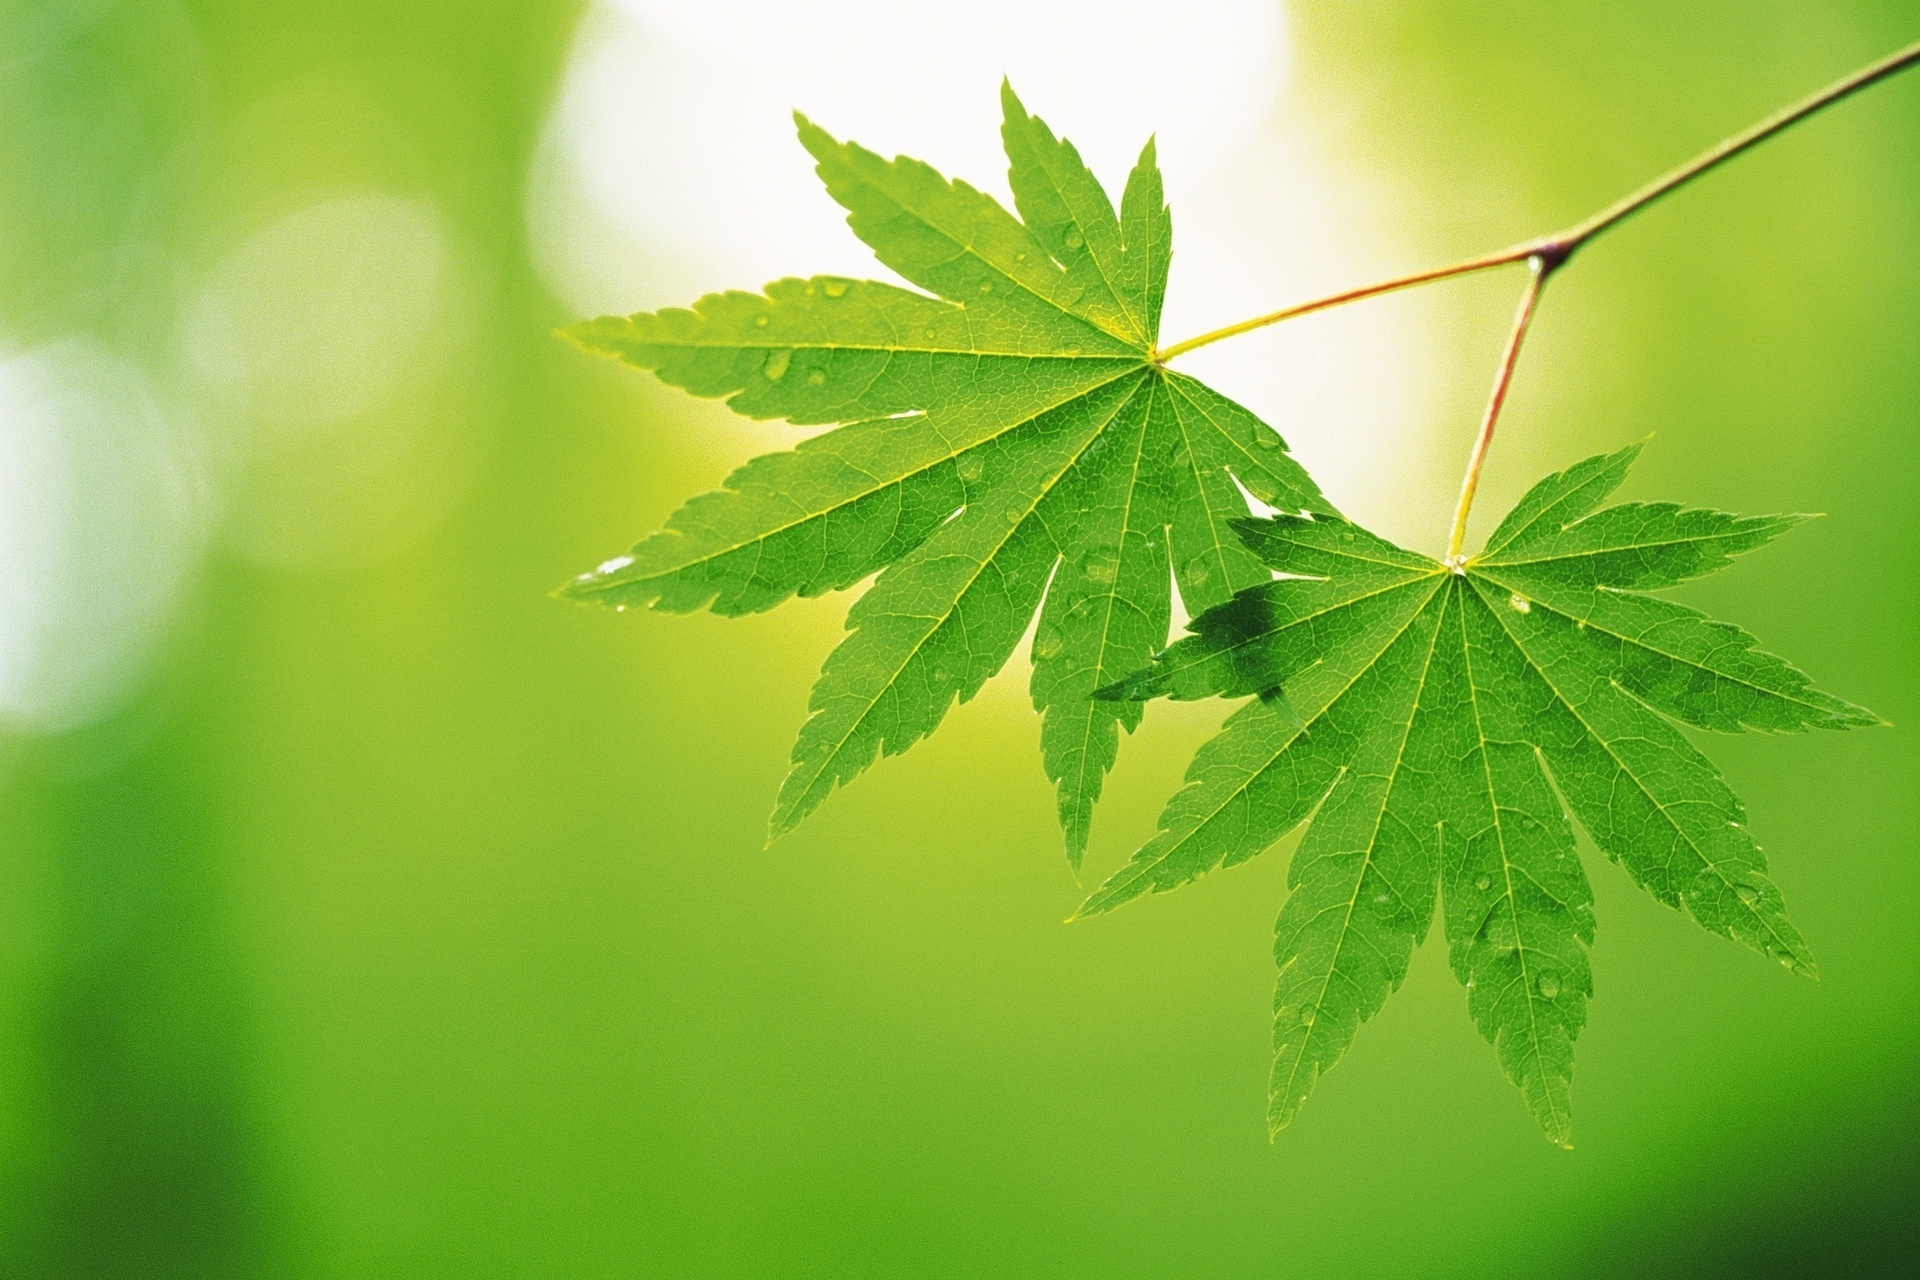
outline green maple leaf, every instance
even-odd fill
[[[1636,502],[1600,509],[1641,448],[1636,445],[1545,478],[1517,504],[1479,556],[1455,568],[1395,546],[1338,517],[1243,519],[1235,524],[1264,564],[1284,575],[1197,616],[1187,637],[1101,697],[1259,695],[1199,751],[1156,836],[1084,904],[1088,915],[1248,859],[1311,819],[1289,871],[1289,892],[1276,926],[1275,1050],[1268,1121],[1277,1132],[1399,983],[1441,900],[1450,955],[1476,1023],[1552,1141],[1570,1145],[1573,1048],[1591,991],[1592,899],[1561,798],[1596,844],[1640,886],[1705,926],[1812,977],[1815,962],[1788,918],[1736,795],[1673,723],[1724,732],[1849,728],[1882,723],[1871,712],[1813,689],[1807,677],[1737,628],[1646,592],[1714,571],[1799,523],[1801,516],[1750,518]]]
[[[801,141],[855,233],[896,273],[927,292],[844,278],[781,279],[761,293],[715,293],[686,309],[588,321],[568,332],[583,347],[653,371],[664,381],[753,417],[843,426],[738,469],[721,490],[694,499],[630,553],[562,589],[570,597],[623,607],[744,614],[880,577],[849,613],[850,634],[825,663],[771,823],[775,835],[788,830],[881,754],[905,751],[1003,666],[1038,611],[1032,694],[1044,717],[1041,748],[1075,866],[1121,729],[1138,725],[1139,704],[1092,699],[1093,691],[1138,668],[1168,641],[1172,576],[1194,612],[1270,576],[1227,527],[1248,510],[1239,486],[1280,509],[1331,511],[1275,433],[1246,410],[1158,362],[1155,349],[1172,233],[1151,140],[1128,180],[1119,214],[1075,152],[1003,87],[1004,137],[1019,220],[988,196],[906,157],[889,162],[796,116]]]

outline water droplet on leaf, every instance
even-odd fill
[[[769,317],[763,313],[755,317],[754,321],[755,327],[766,327],[769,323]]]
[[[1065,244],[1067,248],[1076,250],[1082,247],[1084,243],[1084,236],[1078,228],[1069,228],[1063,238]]]
[[[792,351],[783,349],[772,352],[768,357],[762,370],[769,381],[777,381],[783,378],[789,367],[792,356]]]
[[[1033,650],[1036,657],[1043,660],[1057,657],[1064,647],[1064,640],[1059,630],[1054,628],[1043,628],[1036,637]]]
[[[845,279],[831,278],[823,281],[821,286],[826,295],[831,298],[841,298],[847,293],[851,282]]]
[[[1194,588],[1204,586],[1209,579],[1212,566],[1205,557],[1195,557],[1187,562],[1183,572],[1184,579]]]
[[[1524,614],[1530,612],[1531,604],[1527,598],[1516,592],[1510,596],[1509,604],[1513,610]]]
[[[1483,891],[1488,890],[1491,886],[1491,877],[1486,875],[1482,875],[1476,878],[1474,882],[1476,889]]]
[[[1255,430],[1255,441],[1260,448],[1267,450],[1275,450],[1280,448],[1282,443],[1277,434],[1270,430]]]
[[[1735,885],[1735,892],[1742,903],[1750,907],[1758,903],[1761,895],[1757,887],[1743,883]]]
[[[984,471],[984,457],[978,453],[969,453],[960,457],[956,466],[957,473],[962,481],[970,483],[980,479]]]
[[[1557,997],[1561,989],[1561,982],[1557,975],[1550,973],[1543,973],[1538,980],[1538,987],[1540,995],[1546,999],[1551,1000]]]
[[[816,387],[823,386],[827,379],[826,375],[823,370],[816,369],[809,372],[807,376],[807,381],[810,386]]]

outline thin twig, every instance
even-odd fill
[[[1777,112],[1637,190],[1555,238],[1565,243],[1569,252],[1654,201],[1799,122],[1881,80],[1920,63],[1920,42],[1916,42]]]
[[[1587,242],[1647,205],[1799,122],[1881,80],[1920,63],[1920,42],[1916,42],[1772,115],[1562,232],[1437,268],[1398,277],[1329,295],[1217,329],[1157,351],[1152,358],[1156,364],[1218,341],[1313,312],[1403,289],[1522,261],[1540,258],[1551,272]]]

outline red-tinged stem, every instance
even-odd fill
[[[1524,260],[1540,251],[1541,246],[1528,243],[1451,264],[1351,289],[1305,302],[1202,334],[1156,352],[1155,363],[1162,363],[1194,349],[1286,320],[1386,293]]]
[[[1449,537],[1445,563],[1459,572],[1464,559],[1462,552],[1468,518],[1478,486],[1483,465],[1516,368],[1520,351],[1547,279],[1558,266],[1537,255],[1530,260],[1531,275],[1521,298],[1495,377],[1463,481]]]

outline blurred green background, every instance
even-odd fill
[[[676,155],[762,183],[749,141],[714,113],[763,98],[813,109],[809,86],[884,123],[895,81],[864,79],[883,61],[932,75],[949,55],[940,22],[912,6],[719,6],[711,30],[674,30],[670,7],[573,0],[0,0],[0,1275],[12,1277],[1904,1275],[1920,1264],[1920,753],[1910,730],[1707,744],[1749,806],[1825,983],[1793,979],[1638,894],[1588,847],[1600,918],[1596,1001],[1580,1046],[1576,1151],[1551,1149],[1466,1017],[1435,939],[1300,1119],[1270,1146],[1263,1130],[1270,952],[1290,841],[1246,867],[1090,924],[1060,923],[1076,902],[1026,708],[1022,659],[933,739],[859,781],[771,851],[763,822],[814,674],[838,632],[845,598],[729,621],[580,611],[547,598],[554,585],[655,528],[683,498],[790,433],[592,361],[550,336],[585,309],[685,301],[777,273],[845,268],[857,251],[800,158],[766,169],[763,203],[676,182]],[[1487,476],[1487,521],[1544,469],[1657,432],[1629,492],[1737,509],[1830,516],[1684,598],[1749,626],[1829,686],[1906,726],[1920,713],[1920,72],[1854,100],[1610,235],[1555,282]],[[1169,337],[1371,276],[1493,247],[1573,220],[1746,122],[1920,34],[1911,0],[1443,4],[1434,0],[1148,6],[1111,56],[1195,58],[1133,95],[1180,120],[1194,149],[1234,132],[1203,171],[1179,169],[1168,125],[1169,193],[1180,229]],[[1352,514],[1429,547],[1443,527],[1518,278],[1468,281],[1244,339],[1192,369],[1274,420]],[[1105,5],[993,5],[962,11],[982,64],[965,100],[914,104],[991,146],[998,50],[1064,133],[1098,133],[1097,102],[1047,76],[1059,27],[1125,24]],[[1104,877],[1151,829],[1188,756],[1225,708],[1156,706],[1127,745],[1098,820],[1089,878]],[[834,261],[753,256],[794,225],[827,229]],[[660,227],[721,225],[718,258]],[[1254,69],[1206,82],[1210,42]]]

